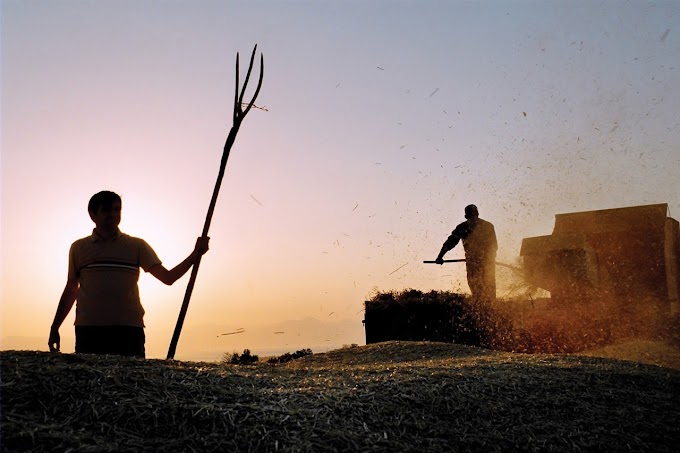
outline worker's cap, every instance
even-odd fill
[[[473,216],[479,216],[478,208],[473,204],[472,204],[465,207],[465,219],[469,218]]]

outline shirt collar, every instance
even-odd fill
[[[109,242],[97,233],[96,228],[94,228],[92,232],[91,239],[92,243],[103,242]],[[114,241],[121,237],[122,233],[121,233],[120,229],[117,229],[116,234],[112,237],[110,241]]]

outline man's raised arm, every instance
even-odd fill
[[[170,270],[166,269],[161,263],[149,269],[149,273],[150,273],[164,284],[171,285],[185,274],[192,267],[199,257],[206,253],[209,249],[209,238],[199,237],[196,242],[195,248],[189,256],[179,264]]]

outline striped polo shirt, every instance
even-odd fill
[[[76,305],[75,326],[91,326],[118,325],[144,327],[143,318],[144,312],[139,295],[138,282],[141,268],[147,272],[151,267],[162,263],[153,249],[143,240],[120,232],[111,240],[105,240],[94,232],[91,236],[77,240],[71,246],[69,254],[69,266],[68,275],[69,279],[78,279],[79,289]]]

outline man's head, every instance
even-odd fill
[[[117,229],[121,219],[121,209],[122,203],[119,195],[110,191],[102,191],[92,196],[88,204],[88,211],[91,218],[99,229],[112,230]]]
[[[479,216],[478,208],[473,204],[472,204],[465,207],[465,218],[467,219],[478,218]]]
[[[121,203],[121,199],[119,195],[113,192],[109,191],[101,191],[92,196],[88,204],[88,212],[94,213],[98,213],[101,207],[105,210],[110,210],[115,201],[116,202]]]

